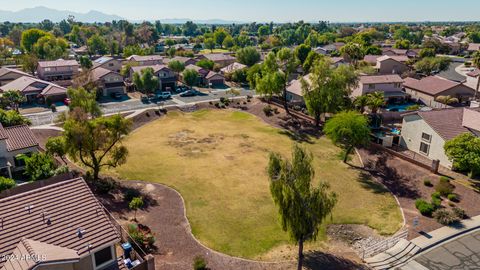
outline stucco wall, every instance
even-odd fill
[[[407,148],[412,151],[417,153],[421,155],[425,155],[422,153],[420,153],[420,144],[422,141],[422,132],[426,133],[432,136],[431,138],[429,152],[427,157],[433,160],[438,159],[440,162],[440,164],[446,167],[451,168],[452,164],[448,159],[444,151],[444,146],[445,140],[441,137],[419,116],[415,114],[415,115],[404,116],[403,121],[401,135],[400,145]]]

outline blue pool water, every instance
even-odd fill
[[[407,109],[409,106],[416,105],[415,103],[407,103],[403,104],[391,104],[387,105],[386,110],[389,111],[395,111],[402,112],[407,111]]]

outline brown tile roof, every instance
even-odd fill
[[[221,69],[221,72],[226,73],[231,73],[237,70],[241,70],[242,69],[247,68],[247,66],[243,64],[236,62],[233,63]]]
[[[104,211],[102,206],[96,199],[84,180],[81,177],[49,185],[0,199],[0,215],[2,221],[0,237],[0,254],[9,255],[13,253],[23,237],[28,239],[76,251],[77,255],[81,257],[120,240],[119,235],[111,221]],[[0,256],[0,269],[5,262]]]
[[[463,119],[462,125],[465,127],[476,131],[480,131],[480,108],[464,108]]]
[[[185,69],[192,69],[197,71],[201,76],[206,77],[208,75],[210,71],[207,69],[194,65],[191,64],[187,66],[186,65]]]
[[[80,258],[75,250],[70,249],[24,238],[22,238],[10,257],[5,263],[1,269],[2,270],[26,270],[35,269],[35,267],[45,263],[74,262],[78,262]],[[24,259],[17,259],[22,258]]]
[[[453,108],[449,109],[445,109],[426,111],[420,111],[416,113],[445,140],[447,141],[452,139],[461,134],[470,132],[470,130],[462,125],[464,108]]]
[[[225,77],[221,74],[216,72],[210,71],[209,72],[205,77],[206,79],[210,79],[216,76],[219,76],[223,78]]]
[[[299,79],[293,80],[290,83],[287,87],[287,91],[301,97],[303,96],[303,91],[300,78]],[[308,74],[303,77],[306,81],[308,83],[310,83],[310,75],[312,74]]]
[[[445,91],[460,85],[462,85],[461,83],[452,81],[438,76],[429,76],[419,80],[412,78],[406,78],[404,83],[404,87],[412,89],[434,96],[439,94]]]
[[[476,51],[480,50],[480,43],[470,43],[467,50],[470,51]]]
[[[0,92],[11,90],[18,90],[23,93],[34,92],[41,92],[42,95],[53,95],[63,93],[61,94],[66,94],[66,88],[60,86],[52,83],[28,76],[23,76],[7,84],[0,87]]]
[[[32,77],[32,75],[19,70],[10,68],[2,67],[0,69],[0,76],[3,76],[10,73],[16,73],[25,76]]]
[[[38,66],[42,68],[53,67],[73,66],[77,66],[79,65],[77,61],[75,60],[71,60],[57,59],[59,60],[51,61],[42,61],[38,63]]]
[[[380,56],[378,55],[365,55],[363,60],[368,63],[371,64],[376,64],[377,60]]]
[[[198,60],[196,59],[190,58],[188,57],[176,56],[172,58],[167,58],[163,59],[163,62],[168,64],[170,62],[175,60],[181,62],[185,64],[186,62],[191,61],[198,62]]]
[[[7,151],[9,152],[27,148],[32,147],[38,146],[39,144],[34,134],[27,125],[17,125],[19,126],[5,127],[6,128],[1,127],[0,130],[1,130],[0,134],[3,134],[6,138]]]
[[[360,82],[363,84],[375,84],[394,83],[402,83],[403,79],[398,75],[394,74],[389,74],[391,75],[378,75],[368,76],[370,75],[364,76],[360,76]]]
[[[216,61],[231,61],[236,59],[236,58],[230,55],[221,53],[213,53],[211,54],[204,54],[203,56],[208,59],[215,62]]]
[[[100,80],[100,79],[106,75],[111,74],[109,73],[114,73],[120,75],[119,73],[112,71],[108,69],[106,69],[102,67],[96,67],[91,70],[91,75],[93,80],[96,81]]]
[[[147,55],[143,56],[137,55],[133,55],[129,57],[128,56],[127,60],[132,61],[162,61],[163,59],[163,57],[159,55]]]
[[[384,60],[392,59],[398,62],[403,63],[407,62],[409,59],[409,57],[405,55],[396,55],[392,56],[385,55],[378,57],[376,60],[379,62],[386,61]]]
[[[151,68],[155,71],[153,72],[156,73],[161,70],[164,69],[171,70],[165,65],[150,65],[146,66],[137,66],[131,67],[132,71],[135,73],[141,72],[143,70],[147,68]]]

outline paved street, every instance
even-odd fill
[[[120,113],[130,111],[141,110],[149,108],[155,108],[169,106],[175,106],[192,105],[199,102],[217,101],[222,97],[227,97],[231,99],[232,95],[226,93],[226,91],[218,90],[207,93],[202,93],[196,96],[190,97],[180,97],[180,95],[174,95],[171,99],[154,103],[151,102],[145,103],[137,99],[132,99],[124,101],[101,103],[100,106],[104,114]],[[62,112],[54,112],[48,111],[39,113],[24,115],[32,122],[32,126],[36,126],[52,124]],[[239,97],[245,97],[248,95],[254,95],[254,91],[250,90],[242,89]]]
[[[416,258],[415,261],[428,269],[435,270],[451,270],[480,269],[480,231],[478,230],[469,234],[453,240],[431,250]]]

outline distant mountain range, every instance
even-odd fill
[[[109,22],[115,20],[120,20],[125,19],[120,16],[107,14],[99,11],[93,10],[86,13],[81,13],[72,11],[52,9],[42,6],[32,8],[28,8],[17,11],[8,11],[0,10],[0,21],[35,23],[48,19],[54,22],[58,22],[64,19],[67,19],[69,15],[73,15],[76,21],[88,23],[99,22]],[[238,21],[232,21],[217,19],[210,19],[206,20],[192,20],[198,24],[222,24],[243,23]],[[171,24],[182,24],[192,19],[184,18],[175,19],[159,19],[162,23]],[[139,20],[131,20],[134,22],[143,22]],[[152,19],[153,21],[158,19]]]
[[[58,22],[64,19],[67,19],[69,15],[75,16],[75,20],[77,21],[90,23],[95,22],[106,22],[114,20],[120,20],[124,18],[116,15],[110,15],[97,11],[92,10],[86,13],[82,13],[64,10],[58,10],[40,6],[39,7],[29,8],[24,9],[17,11],[6,11],[0,10],[0,21],[21,22],[31,22],[33,23],[42,21],[48,19],[54,22]]]

